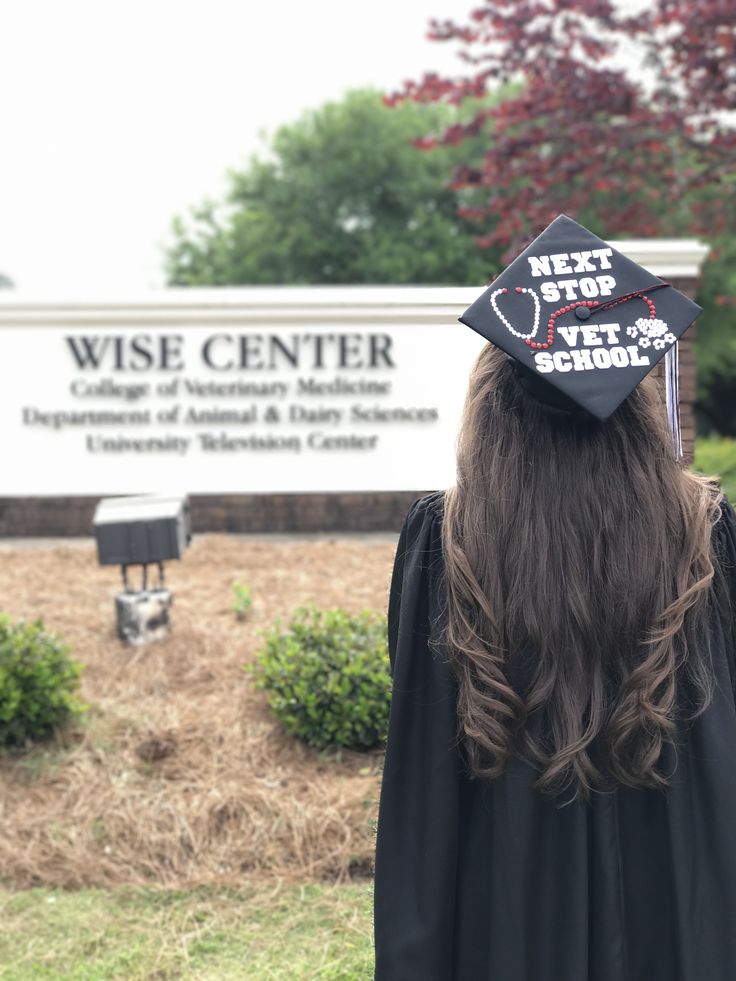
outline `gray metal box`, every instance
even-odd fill
[[[93,520],[93,527],[97,545],[99,563],[103,565],[125,565],[155,563],[180,558],[191,539],[191,524],[188,498],[184,496],[143,495],[102,499],[97,505]]]

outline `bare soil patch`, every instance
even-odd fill
[[[383,751],[321,753],[287,736],[268,710],[265,693],[255,690],[242,665],[252,659],[260,644],[259,632],[306,601],[358,611],[367,608],[385,612],[396,541],[381,539],[341,539],[263,540],[212,534],[197,537],[181,562],[167,566],[167,578],[174,591],[172,635],[147,647],[132,649],[115,636],[114,594],[120,587],[117,569],[98,567],[94,544],[0,549],[0,607],[14,618],[42,616],[49,628],[64,636],[83,665],[82,697],[91,706],[87,722],[60,741],[0,760],[0,878],[14,886],[47,885],[62,887],[152,883],[171,886],[241,883],[249,873],[291,881],[308,878],[338,881],[371,873]],[[251,586],[254,603],[249,620],[238,622],[231,608],[231,583],[237,579]]]

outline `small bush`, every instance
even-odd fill
[[[718,476],[725,494],[732,503],[736,504],[736,440],[716,436],[706,437],[698,436],[695,443],[695,469],[706,474]]]
[[[39,618],[30,623],[22,621],[12,625],[8,614],[0,614],[0,747],[21,747],[30,741],[40,740],[51,736],[56,730],[87,709],[76,697],[82,666],[71,658],[68,646],[46,630],[43,620]]]
[[[308,604],[297,609],[284,630],[279,620],[265,635],[265,644],[256,657],[256,661],[245,667],[256,675],[255,686],[267,691],[270,707],[289,733],[320,749],[335,744],[352,749],[370,748],[386,737],[391,691],[385,618],[366,610],[354,617],[341,609],[323,610]]]
[[[253,602],[251,588],[239,581],[234,581],[231,586],[233,595],[232,607],[238,620],[242,620],[246,619],[252,607]]]

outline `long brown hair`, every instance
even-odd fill
[[[543,404],[520,386],[507,355],[490,343],[481,351],[471,373],[457,445],[457,483],[445,492],[442,530],[446,607],[442,640],[458,680],[458,735],[465,746],[470,772],[475,777],[497,778],[515,755],[532,763],[538,771],[536,786],[553,794],[570,787],[574,797],[588,798],[591,790],[613,782],[646,787],[666,786],[670,775],[662,770],[663,747],[674,747],[679,718],[695,718],[712,699],[713,682],[705,623],[716,565],[711,532],[720,512],[721,493],[714,481],[683,469],[675,460],[658,381],[648,375],[605,423]]]

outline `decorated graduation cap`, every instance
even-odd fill
[[[667,408],[678,457],[681,453],[677,391],[677,342],[701,311],[700,306],[564,214],[559,216],[527,247],[458,319],[504,350],[513,360],[519,380],[530,390],[549,394],[547,401],[579,408],[604,421],[663,357],[667,357]]]

